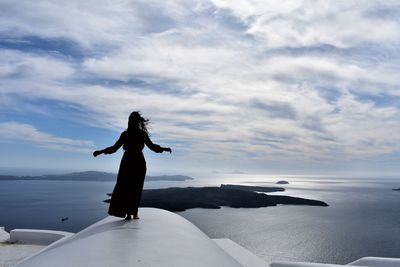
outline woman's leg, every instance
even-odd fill
[[[123,186],[122,186],[117,182],[112,194],[109,207],[108,214],[113,216],[120,217],[124,218],[126,214],[126,200],[124,200],[124,195],[127,193],[124,193]]]
[[[143,189],[145,176],[146,174],[146,166],[145,164],[141,171],[138,174],[135,186],[134,187],[134,199],[133,197],[134,202],[132,208],[131,215],[133,215],[134,219],[139,219],[138,212],[138,207],[139,207]]]
[[[129,197],[130,191],[129,189],[130,183],[129,184],[130,179],[129,158],[125,152],[121,160],[117,178],[117,181],[112,194],[108,213],[113,216],[122,217],[123,219],[126,215],[128,210]]]

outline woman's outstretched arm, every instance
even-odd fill
[[[167,147],[162,147],[158,145],[153,143],[147,134],[146,133],[144,141],[147,147],[153,151],[157,153],[161,153],[165,151],[170,153],[172,152],[171,148]]]
[[[124,144],[125,132],[123,132],[120,137],[113,146],[108,147],[102,150],[97,150],[93,152],[94,157],[95,157],[103,153],[106,154],[110,154],[114,153]]]

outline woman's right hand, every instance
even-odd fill
[[[101,151],[97,150],[93,152],[93,156],[96,157],[102,153]]]
[[[169,152],[171,155],[172,151],[171,148],[167,147],[169,148],[163,148],[165,152]]]

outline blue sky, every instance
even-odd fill
[[[149,171],[154,173],[223,172],[235,171],[261,173],[395,174],[399,172],[400,146],[400,74],[400,5],[395,1],[264,1],[225,0],[127,1],[17,1],[0,0],[0,169],[106,170],[116,172],[121,153],[94,159],[91,155],[92,150],[111,145],[125,128],[130,111],[139,110],[152,121],[150,130],[154,142],[173,148],[173,155],[153,154],[146,149]]]

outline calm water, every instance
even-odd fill
[[[400,257],[400,192],[390,190],[400,186],[400,179],[385,179],[294,177],[285,177],[291,184],[283,185],[287,191],[273,194],[278,194],[303,197],[321,200],[328,203],[330,207],[292,206],[283,206],[252,209],[241,209],[223,208],[218,210],[196,209],[178,213],[190,220],[212,238],[229,238],[240,244],[267,261],[286,260],[338,263],[346,263],[364,256]],[[113,182],[0,181],[0,226],[5,226],[7,230],[18,228],[37,228],[62,230],[76,232],[106,216],[108,204],[101,202],[107,198],[106,193],[111,192],[114,186]],[[181,182],[147,182],[145,188],[159,188],[173,186],[193,186],[216,185],[224,183],[270,186],[283,177],[271,177],[252,175],[231,175],[224,177]],[[67,221],[61,222],[62,217],[69,217]]]

